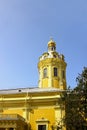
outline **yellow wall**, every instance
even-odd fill
[[[48,85],[48,78],[44,78],[42,82],[43,89],[44,87],[45,89]]]
[[[4,114],[18,114],[22,116],[23,116],[23,110],[21,109],[17,110],[19,109],[6,109],[8,110],[4,110],[3,113]]]
[[[48,123],[48,127],[49,129],[47,130],[52,130],[51,127],[52,123],[53,124],[55,120],[55,112],[53,108],[38,108],[34,110],[30,115],[30,123],[32,127],[32,130],[36,130],[37,125],[36,121],[39,119],[44,118],[49,120],[51,122]]]
[[[59,85],[58,78],[53,78],[53,85],[55,88],[59,88]]]

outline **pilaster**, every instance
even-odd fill
[[[49,74],[48,79],[49,79],[48,83],[48,87],[52,87],[52,67],[50,63],[48,72]]]

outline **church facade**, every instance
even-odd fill
[[[62,93],[66,90],[66,67],[67,65],[64,59],[64,56],[60,54],[56,51],[56,43],[52,40],[51,39],[48,43],[48,51],[42,54],[39,59],[38,66],[39,76],[38,87],[34,88],[24,88],[14,89],[0,90],[0,130],[65,130],[65,127],[62,120],[65,114],[65,107],[63,103],[61,101],[61,97]]]

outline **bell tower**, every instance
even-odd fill
[[[67,65],[64,59],[64,55],[60,54],[59,55],[57,51],[56,53],[56,44],[54,40],[53,42],[52,38],[48,43],[48,51],[42,54],[42,56],[40,56],[38,64],[39,77],[39,81],[38,84],[39,88],[55,88],[62,89],[66,89],[66,65]]]

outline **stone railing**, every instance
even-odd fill
[[[17,114],[0,114],[0,120],[18,120],[25,121],[25,119],[21,116]]]

